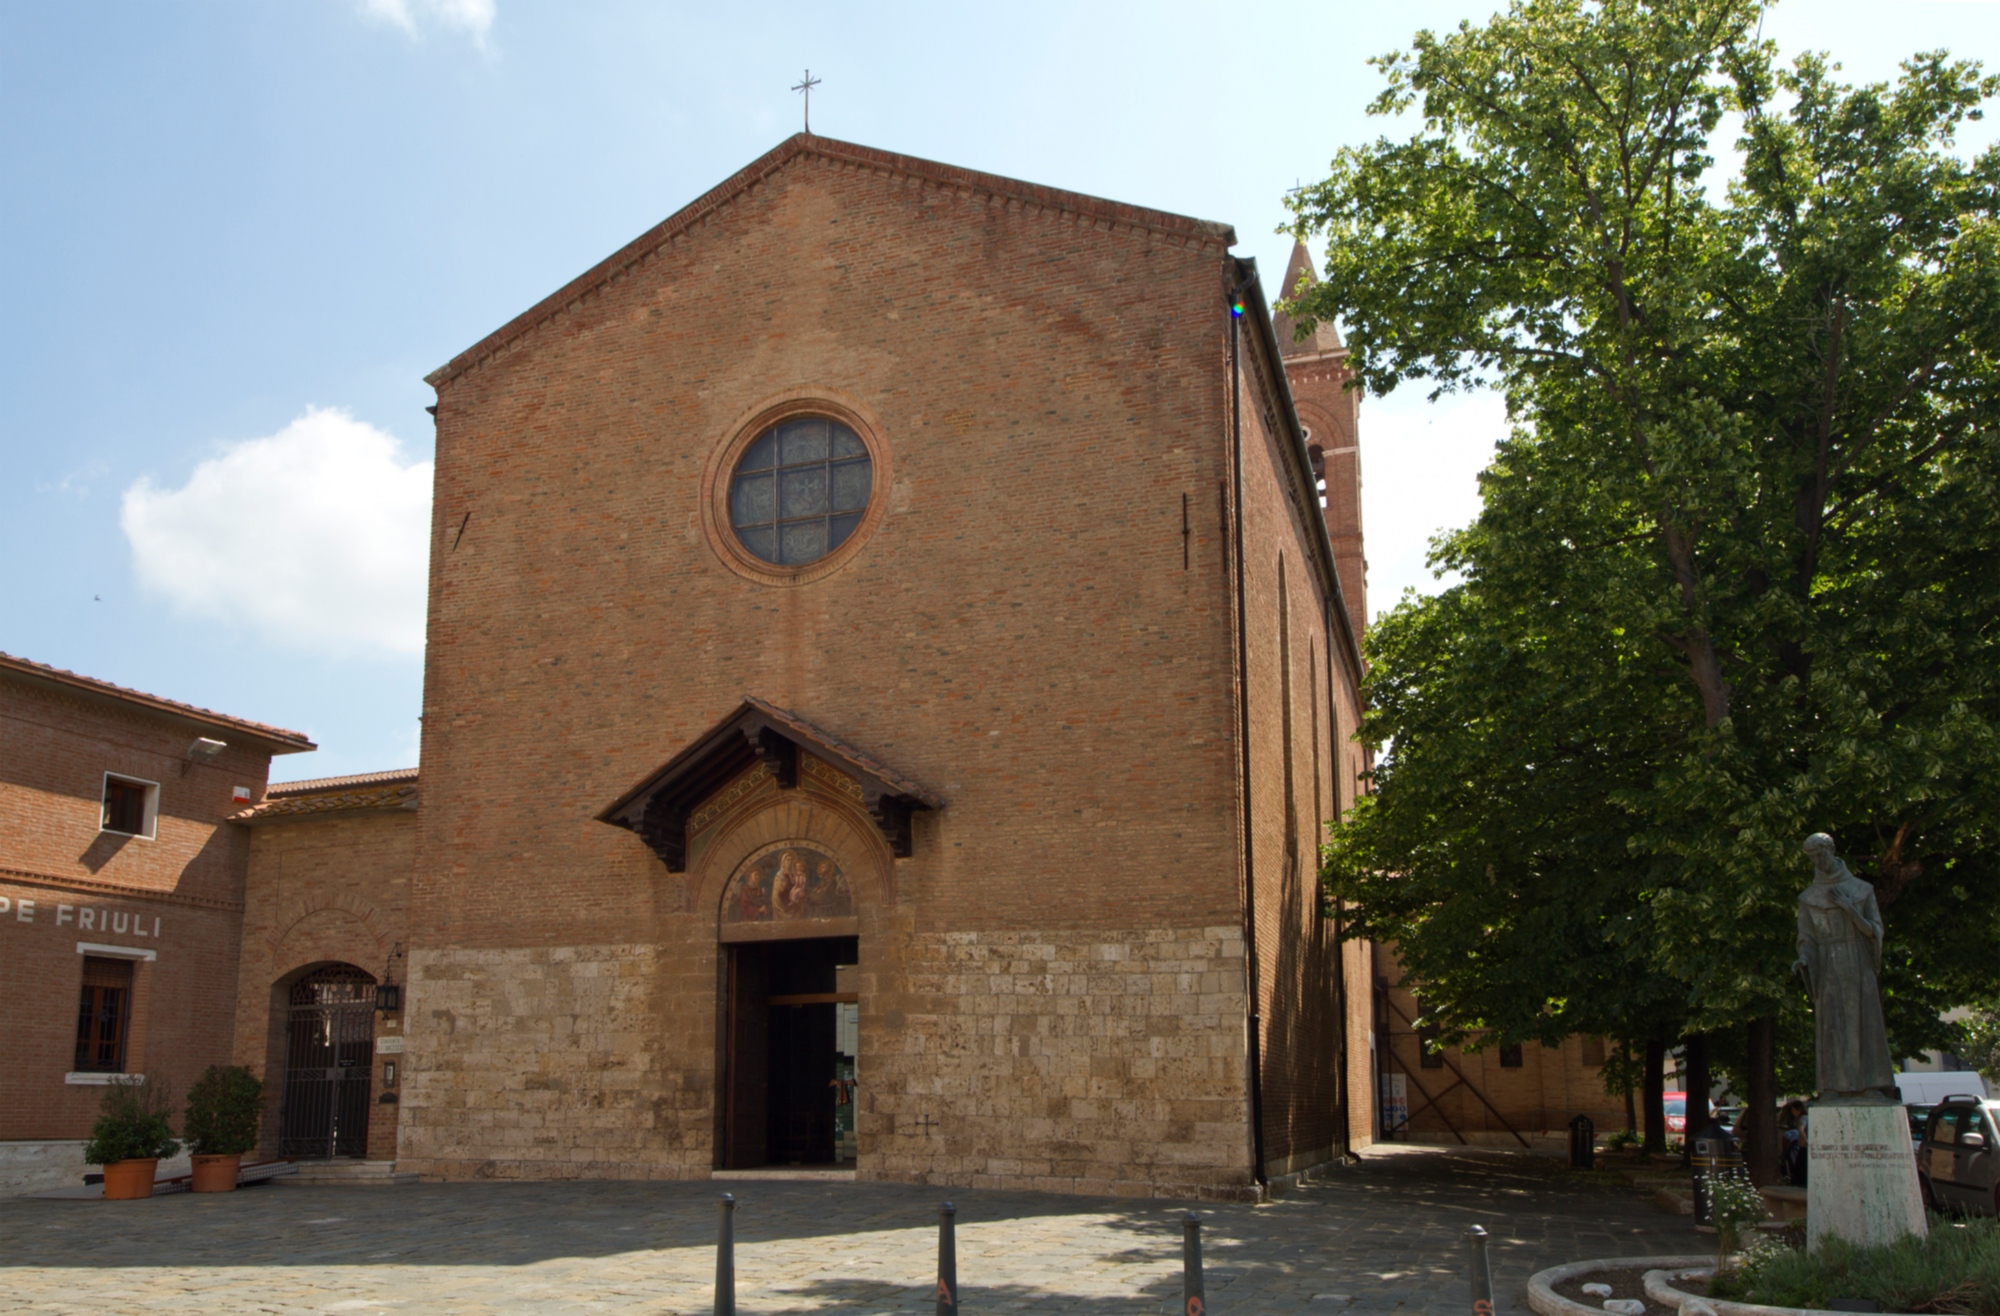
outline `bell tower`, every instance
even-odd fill
[[[1361,508],[1361,476],[1358,440],[1359,389],[1347,387],[1352,374],[1346,365],[1348,354],[1333,324],[1323,321],[1301,340],[1291,318],[1280,310],[1272,317],[1296,411],[1305,431],[1315,473],[1323,482],[1323,509],[1352,629],[1358,637],[1367,625],[1366,569]],[[1317,274],[1304,243],[1295,243],[1280,294],[1292,298],[1317,284]]]

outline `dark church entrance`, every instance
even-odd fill
[[[854,1149],[856,995],[848,979],[857,960],[857,937],[741,942],[727,945],[726,1092],[723,1113],[723,1168],[742,1169],[770,1166],[852,1166]]]

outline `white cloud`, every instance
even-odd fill
[[[422,652],[424,638],[432,462],[405,461],[396,438],[339,410],[314,408],[273,435],[236,443],[196,467],[183,487],[166,490],[144,477],[123,495],[121,519],[140,586],[188,612],[248,628],[280,647],[412,655]]]
[[[1435,579],[1425,561],[1431,540],[1439,531],[1463,527],[1476,519],[1481,509],[1477,476],[1492,460],[1496,443],[1509,432],[1504,400],[1492,391],[1448,396],[1433,404],[1425,400],[1421,386],[1409,386],[1388,397],[1365,399],[1360,414],[1364,544],[1368,564],[1368,597],[1371,620],[1396,606],[1406,586],[1431,595],[1450,582]]]
[[[362,11],[370,17],[396,26],[413,38],[419,36],[423,27],[432,26],[461,31],[471,36],[475,44],[483,49],[495,17],[495,0],[359,0]]]

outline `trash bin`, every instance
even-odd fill
[[[1594,1125],[1588,1116],[1579,1113],[1569,1121],[1569,1161],[1571,1169],[1588,1170],[1594,1169]]]
[[[1690,1160],[1693,1180],[1693,1197],[1697,1224],[1713,1225],[1713,1212],[1708,1190],[1709,1176],[1728,1174],[1741,1169],[1743,1162],[1739,1143],[1719,1122],[1712,1120],[1693,1138]]]

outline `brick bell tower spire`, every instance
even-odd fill
[[[1273,323],[1298,415],[1307,433],[1308,449],[1316,472],[1324,482],[1324,513],[1353,631],[1359,636],[1367,622],[1366,573],[1361,506],[1361,478],[1358,438],[1359,389],[1346,387],[1352,375],[1346,364],[1348,354],[1333,323],[1322,320],[1302,339],[1293,320],[1281,310],[1273,313]],[[1318,284],[1311,254],[1302,242],[1296,242],[1284,276],[1282,297],[1289,299]]]

